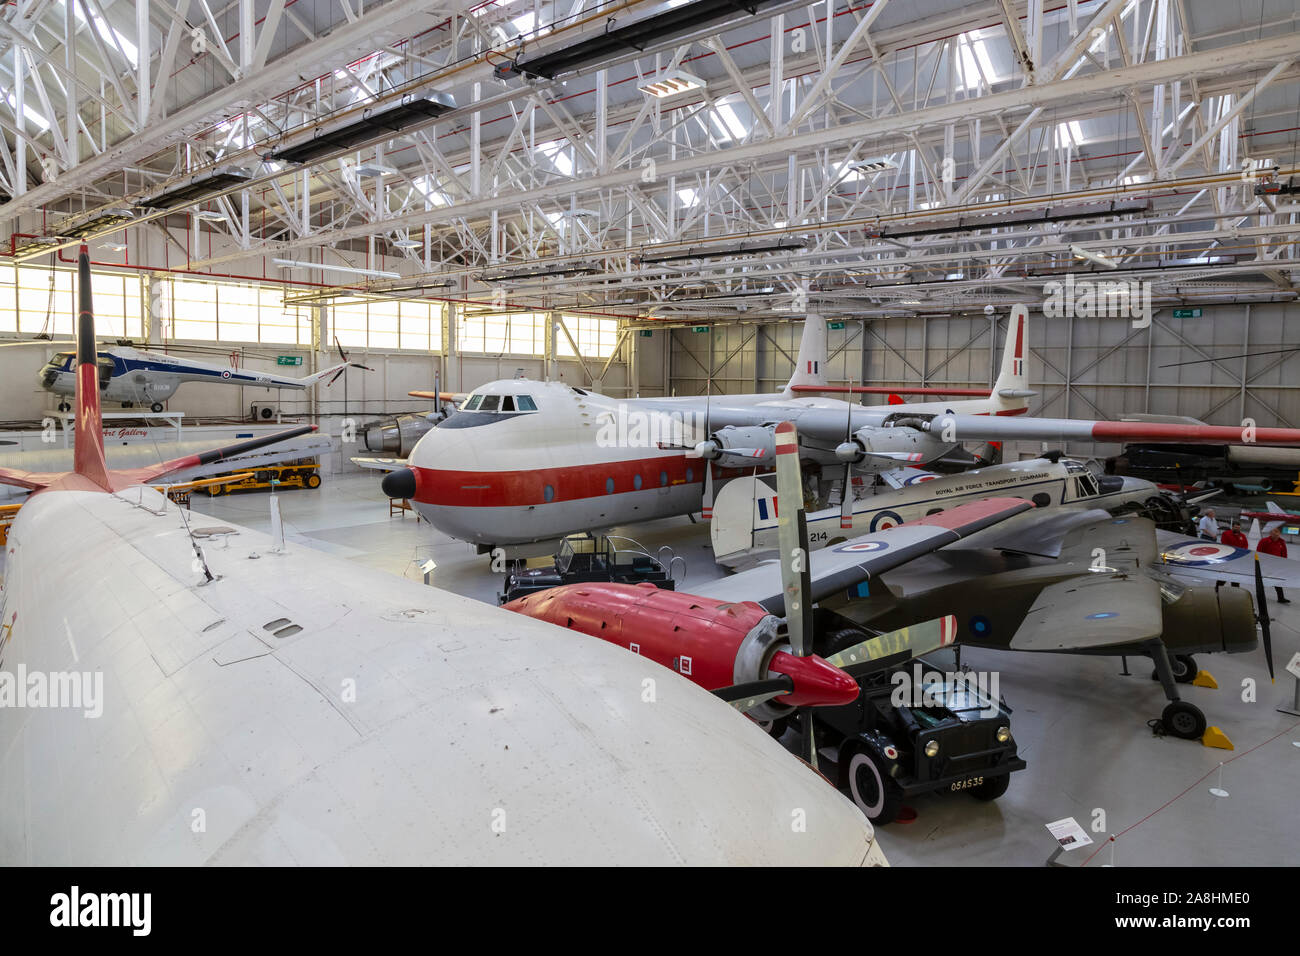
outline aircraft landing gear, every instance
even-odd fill
[[[1199,671],[1194,658],[1190,655],[1174,655],[1172,659],[1172,671],[1174,679],[1177,683],[1188,684],[1192,683]],[[1153,670],[1151,677],[1152,681],[1160,679],[1157,671]]]
[[[66,412],[71,410],[71,406],[67,401],[62,401],[57,405],[57,410],[61,412]]]
[[[1151,646],[1151,656],[1155,666],[1156,674],[1169,701],[1162,713],[1161,722],[1166,732],[1181,739],[1198,740],[1205,733],[1207,722],[1203,712],[1193,704],[1180,700],[1176,686],[1177,678],[1164,643],[1156,640]],[[1192,668],[1194,664],[1190,657],[1184,657],[1183,666],[1194,678],[1195,672]]]
[[[159,413],[163,411],[163,407],[162,403],[156,402],[151,405],[151,411],[155,413]]]

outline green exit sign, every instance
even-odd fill
[[[300,366],[304,363],[302,356],[282,355],[277,356],[277,366]]]
[[[832,321],[828,325],[829,330],[841,330],[845,328],[845,323],[843,322]]]
[[[1189,319],[1202,317],[1202,308],[1185,308],[1183,309],[1174,309],[1172,314],[1174,318],[1181,319]]]
[[[692,328],[692,333],[706,333],[710,330],[708,326],[696,326]]]
[[[639,336],[649,338],[653,336],[653,330],[639,330]]]

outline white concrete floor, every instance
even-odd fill
[[[1091,834],[1097,842],[1147,819],[1117,840],[1113,848],[1115,865],[1293,865],[1300,860],[1300,816],[1295,810],[1300,788],[1300,719],[1276,711],[1290,704],[1295,681],[1281,669],[1300,648],[1300,593],[1290,607],[1273,606],[1275,658],[1280,676],[1275,686],[1269,684],[1262,654],[1201,656],[1197,662],[1216,677],[1220,688],[1179,687],[1236,745],[1233,751],[1206,748],[1195,742],[1153,736],[1146,721],[1159,715],[1165,700],[1146,660],[1131,660],[1132,676],[1121,676],[1118,659],[967,650],[963,659],[976,669],[1000,671],[1002,692],[1013,711],[1012,729],[1028,768],[1014,776],[1008,793],[992,804],[957,794],[928,795],[914,800],[915,821],[881,827],[881,844],[893,864],[1042,865],[1055,846],[1043,824],[1072,815],[1087,829],[1104,814],[1103,832]],[[490,571],[488,558],[407,516],[391,517],[376,474],[335,475],[316,491],[290,490],[279,495],[289,540],[419,580],[419,565],[431,556],[437,563],[435,585],[495,604],[501,576]],[[680,517],[622,529],[652,550],[666,543],[688,560],[684,589],[721,574],[711,560],[706,526]],[[270,526],[266,495],[256,493],[211,499],[195,494],[192,509],[263,530]],[[1210,795],[1220,761],[1228,761],[1221,780],[1227,799]],[[1257,681],[1258,701],[1242,701],[1242,680]],[[1066,855],[1075,864],[1097,847],[1088,847]],[[1110,848],[1103,848],[1091,865],[1110,861]]]

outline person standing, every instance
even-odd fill
[[[1281,535],[1281,527],[1274,527],[1265,538],[1261,539],[1257,546],[1257,552],[1283,558],[1288,558],[1287,546]],[[1282,587],[1276,585],[1277,602],[1281,604],[1287,604],[1291,603],[1285,595]]]
[[[1248,539],[1242,531],[1242,523],[1238,520],[1234,520],[1231,525],[1230,529],[1223,532],[1220,543],[1234,547],[1244,549],[1249,549],[1249,544]]]
[[[1198,534],[1200,538],[1216,542],[1219,538],[1219,530],[1215,511],[1209,508],[1200,519],[1197,525]]]

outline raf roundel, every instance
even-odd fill
[[[857,553],[862,553],[877,552],[885,550],[889,547],[888,543],[880,541],[865,541],[842,545],[834,549],[838,552]]]
[[[221,373],[222,378],[228,379],[231,378],[231,372],[228,370],[223,370]]]
[[[869,531],[874,532],[890,528],[903,523],[903,519],[899,515],[891,511],[885,510],[876,514],[871,521]]]
[[[1249,555],[1250,551],[1229,545],[1209,542],[1201,542],[1181,545],[1163,553],[1163,557],[1166,562],[1192,567],[1221,564]]]

